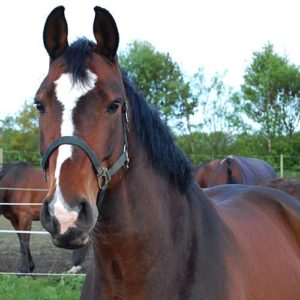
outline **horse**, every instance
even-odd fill
[[[41,214],[41,224],[50,234],[55,246],[69,249],[78,248],[91,242],[93,249],[93,261],[88,271],[82,288],[81,299],[264,299],[283,300],[300,299],[300,203],[287,194],[271,188],[248,185],[225,185],[209,188],[204,192],[194,180],[191,163],[175,144],[171,132],[155,110],[149,106],[126,72],[120,68],[117,56],[119,37],[117,26],[113,17],[106,9],[96,6],[93,29],[95,42],[81,37],[68,44],[68,28],[63,6],[58,6],[48,16],[44,25],[43,42],[50,59],[49,70],[36,93],[34,102],[39,113],[40,149],[42,157],[42,166],[49,183],[49,191],[43,203]]]
[[[209,183],[209,181],[213,176],[214,173],[219,165],[219,164],[221,161],[220,159],[216,159],[214,160],[209,162],[205,162],[201,164],[194,166],[193,173],[194,171],[194,177],[197,183],[203,188],[207,188]]]
[[[20,205],[0,205],[0,215],[3,214],[11,223],[15,230],[26,231],[31,231],[32,221],[40,221],[40,216],[41,204],[47,193],[47,186],[44,179],[42,170],[29,163],[21,162],[22,163],[6,164],[0,173],[0,202],[5,203],[19,203]],[[30,234],[26,233],[17,233],[20,244],[21,259],[20,272],[23,273],[29,273],[33,271],[35,266],[30,249]],[[76,273],[80,271],[88,250],[88,247],[84,247],[73,251],[72,256],[73,266],[67,273]],[[22,205],[24,203],[31,203],[34,205]]]
[[[260,183],[260,185],[265,186],[266,186],[281,190],[287,193],[300,201],[300,180],[296,179],[278,178],[275,179],[267,180]]]
[[[207,187],[210,187],[225,184],[251,184],[255,185],[265,180],[272,179],[277,177],[275,170],[269,164],[262,160],[253,158],[246,157],[234,156],[230,155],[220,161],[218,166],[214,173],[208,181]]]

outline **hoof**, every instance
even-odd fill
[[[79,266],[74,266],[69,270],[66,272],[69,274],[75,274],[79,272],[82,268],[81,265],[77,265]]]

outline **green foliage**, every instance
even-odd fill
[[[61,276],[41,278],[39,277],[34,278],[32,277],[23,277],[11,276],[0,275],[0,290],[1,300],[22,300],[26,299],[35,300],[62,300],[60,299],[69,300],[76,300],[80,298],[81,289],[84,280],[84,276],[76,277],[67,277]]]
[[[239,105],[241,110],[254,122],[260,125],[260,133],[268,139],[268,150],[272,151],[272,145],[276,137],[285,135],[292,136],[300,120],[300,111],[299,107],[300,93],[300,68],[292,64],[284,57],[282,57],[275,53],[271,44],[267,44],[261,52],[254,52],[252,64],[246,70],[244,77],[244,83],[241,87],[241,92],[240,97],[235,97],[234,99],[237,106]]]
[[[267,150],[267,141],[261,134],[247,133],[245,132],[232,135],[223,132],[209,133],[204,133],[194,132],[192,136],[194,143],[194,151],[191,153],[188,143],[190,136],[186,134],[182,135],[176,137],[176,144],[181,148],[194,164],[198,164],[218,158],[223,158],[229,155],[243,156],[256,158],[264,160],[271,164],[279,174],[280,166],[280,155],[284,154],[284,176],[295,177],[300,176],[300,163],[298,157],[300,150],[300,133],[293,134],[292,137],[277,137],[274,142],[273,152],[270,154]]]
[[[205,139],[206,147],[211,156],[215,158],[222,148],[223,152],[227,146],[225,145],[230,143],[230,139],[232,132],[244,127],[242,120],[236,115],[233,103],[232,103],[231,98],[233,93],[231,88],[224,83],[224,78],[225,74],[221,74],[215,73],[210,79],[206,78],[203,68],[200,68],[196,74],[191,78],[190,82],[193,98],[198,99],[199,107],[200,120],[197,121],[197,127],[203,132],[209,133],[204,135]],[[196,145],[196,140],[192,142]]]
[[[201,114],[201,121],[197,124],[204,132],[211,132],[228,131],[232,128],[235,121],[235,116],[233,113],[233,106],[231,102],[232,89],[224,83],[224,78],[225,74],[221,74],[215,73],[211,78],[207,79],[204,73],[204,69],[200,68],[196,74],[191,79],[190,84],[192,88],[193,97],[198,98],[199,106],[199,110]]]
[[[187,134],[183,135],[177,136],[176,143],[191,160],[195,164],[197,164],[215,159],[216,158],[223,157],[225,152],[226,155],[231,154],[231,150],[230,135],[223,132],[206,133],[192,132],[192,137],[194,144],[194,151],[190,151],[190,148],[188,142],[190,139],[190,135]]]
[[[121,53],[119,57],[121,66],[129,72],[130,76],[141,90],[147,102],[157,108],[163,118],[167,121],[181,117],[186,117],[186,116],[194,113],[194,109],[197,104],[193,99],[189,99],[189,87],[188,83],[185,83],[180,69],[177,63],[172,60],[169,54],[156,51],[154,47],[149,42],[141,41],[135,41],[129,45],[126,50]]]
[[[38,118],[36,110],[34,106],[29,102],[25,102],[22,108],[18,114],[14,117],[10,116],[6,117],[4,120],[0,120],[1,124],[0,131],[0,148],[4,148],[4,158],[5,162],[14,161],[26,161],[37,162],[39,161],[38,144]]]

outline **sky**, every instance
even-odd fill
[[[286,55],[290,62],[300,66],[300,0],[204,0],[153,0],[149,1],[137,0],[59,0],[10,0],[1,2],[0,17],[0,34],[1,38],[0,59],[1,100],[0,111],[0,120],[9,115],[13,115],[21,109],[25,100],[29,101],[33,99],[35,93],[48,70],[49,59],[43,45],[42,35],[46,18],[53,8],[59,5],[65,6],[65,13],[69,30],[69,43],[82,36],[93,39],[92,27],[94,18],[94,6],[98,5],[108,9],[115,19],[119,30],[120,38],[120,50],[124,49],[131,42],[138,39],[150,42],[156,50],[170,54],[173,60],[177,62],[186,76],[192,76],[202,66],[208,76],[216,72],[222,73],[226,70],[225,83],[237,90],[243,82],[243,77],[246,67],[251,63],[253,52],[262,50],[263,46],[269,42],[274,45],[274,51],[281,55]]]

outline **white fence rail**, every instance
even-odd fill
[[[81,273],[77,274],[63,273],[31,273],[11,272],[0,272],[0,275],[4,275],[21,276],[19,275],[26,276],[84,276],[87,274]],[[45,235],[49,235],[49,232],[45,231],[36,231],[32,230],[30,231],[22,230],[18,230],[0,229],[0,233],[9,234],[21,233],[22,234],[32,234]],[[10,203],[0,202],[0,205],[7,206],[40,206],[43,204],[41,203]],[[49,191],[46,189],[38,189],[22,188],[0,187],[1,190],[5,190],[24,191]]]
[[[21,276],[19,275],[26,276],[86,276],[86,274],[82,273],[75,274],[69,273],[30,273],[12,272],[0,272],[0,275],[6,275]]]
[[[5,190],[20,191],[48,191],[48,189],[42,188],[22,188],[6,187],[0,187],[0,190]]]
[[[0,233],[14,233],[29,234],[45,234],[49,235],[49,232],[45,231],[34,231],[18,230],[4,230],[0,229]]]

